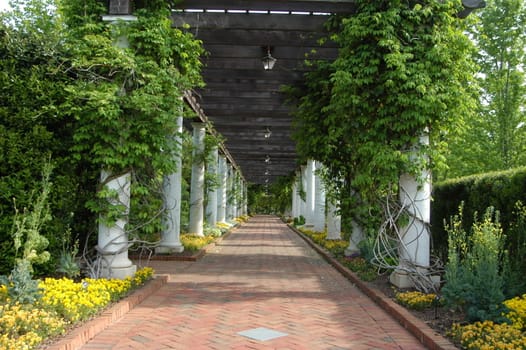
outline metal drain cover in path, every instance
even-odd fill
[[[281,332],[261,327],[259,328],[251,329],[246,331],[238,332],[239,335],[247,337],[255,340],[262,341],[266,341],[285,336],[289,335],[286,333]]]

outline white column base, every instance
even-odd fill
[[[347,257],[355,257],[360,255],[361,253],[359,248],[355,246],[348,246],[344,252],[344,255]]]
[[[135,274],[137,270],[137,266],[128,258],[127,250],[126,252],[118,254],[103,252],[99,252],[101,261],[100,271],[99,277],[104,278],[109,278],[124,279],[127,277],[131,277]]]
[[[389,277],[389,282],[398,288],[401,289],[415,288],[416,286],[413,280],[408,273],[400,270],[394,270]],[[434,285],[437,289],[440,285],[441,280],[439,275],[427,276],[430,279],[429,284]]]
[[[349,240],[349,245],[346,249],[344,253],[344,255],[348,257],[352,257],[357,256],[361,254],[361,252],[358,246],[358,245],[364,238],[364,234],[362,229],[359,224],[358,224],[353,220],[351,224],[352,226],[352,231],[351,236]]]
[[[106,266],[103,266],[101,270],[101,277],[103,278],[107,278],[124,279],[128,277],[134,276],[137,270],[137,266],[135,265],[130,265],[132,266],[124,267],[112,267],[110,268]]]
[[[167,244],[163,244],[155,248],[155,253],[158,254],[169,254],[180,253],[184,251],[184,246],[180,244],[169,245]]]

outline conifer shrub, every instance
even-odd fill
[[[445,284],[442,291],[446,304],[460,308],[467,315],[467,319],[471,322],[488,320],[500,322],[505,320],[503,313],[506,309],[502,303],[505,299],[503,291],[504,284],[503,269],[506,254],[504,250],[504,235],[498,220],[498,215],[492,207],[488,208],[481,221],[477,219],[473,224],[468,238],[468,233],[462,228],[462,207],[460,207],[460,214],[456,215],[446,227],[448,234],[448,259],[445,270]]]

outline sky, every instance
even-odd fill
[[[8,7],[8,0],[0,0],[0,11],[3,10],[7,9]]]

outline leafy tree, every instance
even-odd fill
[[[31,203],[31,193],[37,186],[40,172],[51,156],[55,169],[52,179],[54,185],[49,200],[53,218],[42,227],[42,233],[49,241],[50,252],[63,245],[58,238],[71,222],[72,214],[82,203],[82,190],[78,190],[75,169],[68,160],[67,151],[71,144],[71,121],[59,112],[57,107],[65,97],[64,85],[69,77],[58,69],[63,61],[63,47],[59,29],[61,20],[53,13],[53,1],[27,1],[11,1],[13,11],[0,15],[0,135],[0,199],[0,273],[6,273],[13,264],[14,248],[8,235],[12,227],[14,210],[13,198],[19,208],[29,207]],[[48,265],[36,266],[36,273],[53,271],[53,258]]]
[[[452,153],[449,158],[450,171],[446,174],[450,177],[497,170],[503,170],[522,165],[526,163],[526,80],[524,71],[526,59],[526,6],[522,0],[493,0],[488,2],[487,7],[478,13],[478,20],[470,29],[471,34],[478,47],[478,53],[475,57],[480,67],[478,78],[481,89],[481,106],[476,116],[464,120],[465,125],[460,135],[452,140]]]
[[[66,15],[66,23],[71,32],[66,43],[72,59],[69,63],[70,71],[76,79],[67,87],[71,98],[61,107],[76,118],[77,124],[74,134],[75,145],[73,149],[78,160],[86,161],[98,168],[108,170],[115,176],[132,172],[132,216],[129,221],[141,226],[141,231],[149,235],[159,231],[161,202],[160,183],[163,174],[174,172],[174,163],[169,155],[182,148],[171,136],[177,131],[176,118],[182,108],[182,96],[184,91],[201,83],[199,57],[203,52],[201,45],[191,35],[171,26],[169,5],[162,1],[151,1],[138,4],[135,13],[137,20],[129,23],[102,23],[99,18],[106,10],[104,1],[92,1],[88,7],[85,1],[69,1],[63,10]],[[105,199],[113,193],[99,189],[97,199],[90,201],[90,208],[98,213],[120,215],[120,211],[113,212]],[[119,47],[116,42],[126,37],[129,47]]]
[[[454,127],[459,115],[470,115],[474,103],[472,85],[474,66],[470,57],[473,52],[473,45],[463,33],[464,23],[455,16],[461,8],[460,1],[421,1],[410,3],[403,1],[370,1],[360,0],[356,2],[357,12],[351,17],[334,20],[331,28],[335,31],[331,38],[340,46],[339,57],[331,64],[320,64],[318,70],[307,75],[305,88],[297,92],[299,105],[295,118],[298,149],[301,156],[321,161],[327,168],[327,179],[339,182],[342,208],[347,208],[346,217],[370,216],[355,211],[368,206],[351,205],[357,200],[375,207],[379,198],[396,194],[399,176],[403,173],[419,174],[422,169],[429,166],[427,155],[431,157],[434,166],[440,163],[439,147],[442,136]],[[430,133],[433,147],[415,147],[420,137],[426,130]]]

